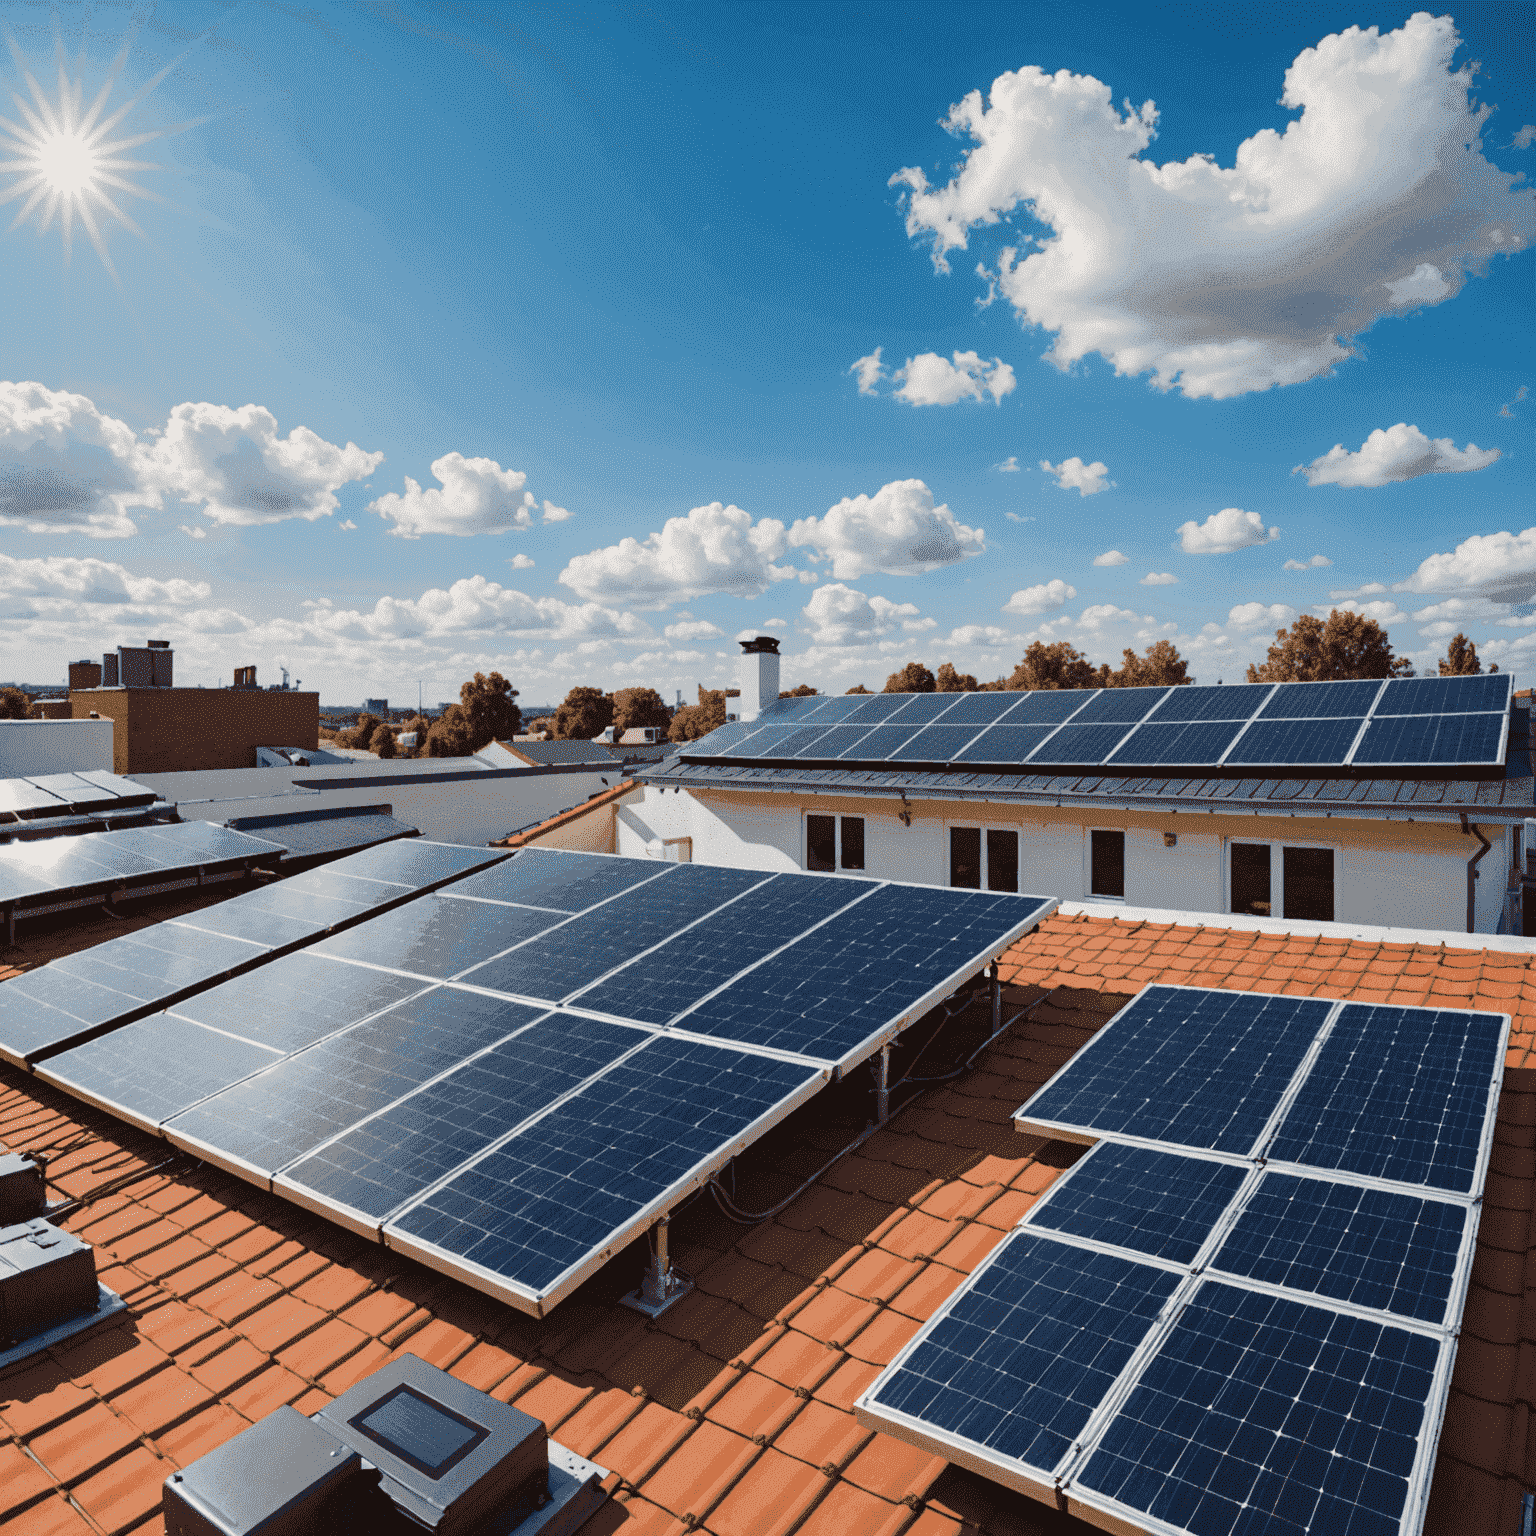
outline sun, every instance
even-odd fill
[[[143,231],[121,204],[125,198],[166,201],[130,178],[130,173],[158,170],[154,162],[124,157],[126,153],[154,139],[192,126],[188,123],[121,137],[121,124],[175,66],[168,66],[122,105],[108,113],[108,103],[130,49],[122,48],[88,109],[84,105],[83,74],[77,69],[72,79],[61,40],[55,36],[58,82],[56,97],[50,101],[12,38],[6,37],[27,93],[9,92],[20,122],[0,114],[0,171],[14,178],[0,189],[0,205],[21,200],[6,234],[35,219],[39,235],[59,224],[65,263],[69,262],[75,225],[82,226],[107,271],[117,281],[117,274],[107,250],[104,228],[112,221],[145,239]]]

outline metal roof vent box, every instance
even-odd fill
[[[427,1531],[443,1536],[572,1536],[605,1500],[604,1470],[549,1442],[544,1424],[409,1354],[391,1362],[307,1420],[290,1407],[281,1409],[166,1481],[164,1502],[167,1536],[298,1536],[347,1529],[405,1533]]]
[[[0,1227],[0,1367],[26,1357],[97,1322],[101,1318],[123,1309],[122,1300],[97,1282],[93,1249],[77,1237],[40,1218]]]

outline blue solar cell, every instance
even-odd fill
[[[952,708],[961,696],[951,693],[907,694],[905,703],[883,723],[907,724],[917,727],[929,724],[942,717],[947,721]]]
[[[276,1062],[275,1051],[231,1037],[168,1014],[157,1014],[55,1056],[38,1066],[38,1075],[150,1130],[203,1097]]]
[[[254,890],[176,920],[180,926],[278,948],[301,942],[356,919],[371,910],[360,903],[341,898],[284,891],[284,882],[268,888]],[[399,891],[380,886],[381,895],[390,901],[401,895]]]
[[[1206,1284],[1187,1306],[1075,1481],[1196,1536],[1303,1532],[1398,1536],[1439,1352],[1439,1341],[1394,1327],[1223,1285]]]
[[[858,695],[832,695],[809,701],[816,707],[810,712],[814,719],[815,723],[830,726],[845,722],[852,710],[858,706],[864,696]]]
[[[1247,684],[1230,686],[1176,686],[1147,718],[1158,724],[1191,721],[1246,720],[1258,709],[1271,691],[1271,684]]]
[[[937,888],[883,887],[821,926],[781,955],[771,958],[675,1021],[676,1028],[800,1054],[840,1063],[878,1031],[969,963],[1000,946],[1006,936],[1040,912],[1038,898]]]
[[[1050,1198],[1030,1214],[1029,1225],[1084,1237],[1185,1265],[1192,1262],[1247,1175],[1241,1166],[1112,1143],[1100,1143],[1051,1189]]]
[[[751,750],[751,756],[767,759],[800,757],[807,754],[807,749],[827,732],[828,727],[812,723],[791,729],[786,735],[760,746],[754,744]]]
[[[1047,764],[1065,765],[1070,764],[1093,765],[1103,762],[1132,728],[1125,723],[1105,724],[1080,724],[1073,722],[1063,726],[1030,755],[1030,765]]]
[[[1357,1004],[1343,1008],[1267,1154],[1271,1160],[1306,1164],[1465,1193],[1472,1191],[1502,1039],[1502,1019],[1494,1014]]]
[[[820,1076],[810,1069],[695,1042],[658,1038],[387,1225],[387,1229],[504,1277],[535,1293],[546,1292],[706,1160]]]
[[[1472,676],[1441,678],[1395,679],[1389,681],[1375,712],[1376,717],[1424,714],[1458,714],[1496,711],[1502,713],[1507,712],[1512,684],[1512,674],[1485,674]]]
[[[405,884],[415,889],[428,889],[485,866],[498,863],[509,857],[506,849],[452,845],[414,838],[379,845],[344,857],[327,866],[331,872]]]
[[[888,756],[887,761],[946,763],[956,758],[978,734],[982,727],[974,725],[952,725],[942,723],[926,727]]]
[[[779,874],[724,909],[631,962],[573,999],[575,1006],[655,1024],[666,1023],[731,978],[857,899],[871,894],[873,887],[863,882],[834,880],[807,874]]]
[[[1334,1004],[1326,1000],[1149,985],[1059,1074],[1020,1109],[1017,1118],[1248,1156]]]
[[[1498,713],[1375,717],[1369,725],[1353,760],[1355,765],[1429,764],[1497,764],[1506,716]]]
[[[386,1012],[332,1036],[211,1097],[167,1121],[166,1133],[175,1143],[234,1159],[268,1178],[323,1142],[474,1054],[541,1017],[541,1010],[512,1002],[439,987],[402,1002]]]
[[[769,878],[762,871],[742,871],[712,866],[688,864],[671,867],[662,877],[630,891],[466,972],[461,979],[469,985],[557,1002],[653,946],[673,936],[681,927],[705,916],[725,902]]]
[[[838,754],[839,760],[856,761],[882,761],[887,759],[908,740],[917,733],[917,726],[879,725],[871,728],[868,732]]]
[[[1214,766],[1242,728],[1242,721],[1200,721],[1174,724],[1144,723],[1107,758],[1107,765],[1199,765]]]
[[[1267,720],[1261,717],[1250,726],[1225,759],[1225,766],[1248,765],[1271,768],[1292,765],[1343,765],[1363,721],[1358,718],[1340,718]]]
[[[806,722],[808,716],[819,709],[826,701],[819,696],[802,696],[772,700],[759,711],[758,720],[762,723],[784,723],[801,724]]]
[[[1211,1264],[1214,1269],[1367,1307],[1393,1312],[1443,1325],[1467,1218],[1466,1208],[1450,1202],[1271,1172],[1266,1174]]]
[[[505,905],[493,906],[439,894],[427,894],[320,942],[313,951],[318,954],[355,960],[439,980],[447,979],[567,920],[561,913],[543,909]]]
[[[1052,723],[1040,723],[1029,725],[1003,723],[989,728],[953,758],[955,763],[993,763],[1010,766],[1022,765],[1030,753],[1058,728]]]
[[[1131,724],[1144,719],[1156,705],[1163,700],[1170,690],[1160,687],[1106,688],[1073,716],[1073,724],[1118,723]]]
[[[1093,689],[1066,690],[1042,689],[1028,691],[1012,696],[1020,700],[1016,710],[1008,714],[1008,723],[1061,723],[1073,716],[1086,704],[1097,697],[1101,690]]]
[[[329,1143],[290,1169],[283,1181],[378,1221],[484,1150],[525,1120],[606,1068],[650,1037],[635,1029],[563,1014],[543,1019]]]
[[[844,725],[831,726],[821,733],[811,745],[805,756],[809,761],[833,761],[869,734],[872,728],[867,725]]]
[[[1259,720],[1291,719],[1364,718],[1383,686],[1380,681],[1371,680],[1281,684],[1271,699],[1259,712]]]
[[[682,756],[689,758],[733,755],[733,749],[751,735],[764,728],[759,722],[730,722],[717,728],[699,740],[689,743],[681,749]]]
[[[1032,696],[1014,692],[989,691],[960,695],[945,716],[946,724],[973,724],[978,727],[997,723]]]
[[[926,1338],[877,1386],[872,1402],[1047,1473],[1060,1463],[1089,1417],[1148,1332],[1180,1281],[1180,1274],[1051,1240],[1026,1230],[1014,1233],[949,1305]]]
[[[526,848],[507,861],[454,883],[452,895],[538,907],[574,914],[662,874],[646,861],[603,855]]]
[[[727,751],[720,755],[750,757],[755,756],[782,741],[802,728],[793,724],[783,723],[769,723],[753,731],[749,736],[738,741]]]
[[[888,720],[910,700],[911,696],[904,694],[875,694],[858,700],[843,717],[844,723],[860,723],[870,725],[878,725]]]

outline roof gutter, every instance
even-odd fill
[[[1481,848],[1470,859],[1467,866],[1467,933],[1475,932],[1475,911],[1476,881],[1479,876],[1477,866],[1491,849],[1491,845],[1476,825],[1470,824],[1466,813],[1461,813],[1460,821],[1463,834],[1475,836],[1481,844]]]

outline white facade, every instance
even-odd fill
[[[780,689],[781,659],[777,651],[755,651],[744,653],[740,659],[739,682],[740,693],[739,718],[744,721],[755,720],[764,708],[778,700]]]
[[[616,852],[641,858],[654,840],[689,837],[693,862],[775,871],[806,870],[808,816],[854,817],[862,820],[864,876],[948,886],[953,828],[978,828],[985,849],[987,828],[1017,835],[1018,890],[1061,899],[1101,902],[1108,913],[1118,906],[1223,914],[1232,912],[1232,844],[1270,846],[1270,918],[1285,919],[1285,849],[1331,849],[1333,921],[1466,933],[1468,863],[1482,845],[1455,821],[1399,820],[1108,809],[969,802],[912,801],[904,813],[901,801],[646,787],[643,798],[627,801],[618,811]],[[1479,820],[1469,816],[1492,846],[1477,868],[1475,931],[1496,932],[1517,846],[1517,827]],[[1093,892],[1093,830],[1123,835],[1123,896],[1110,898]]]
[[[0,720],[0,778],[25,777],[54,773],[92,771],[113,772],[113,720],[107,719],[28,720]]]

